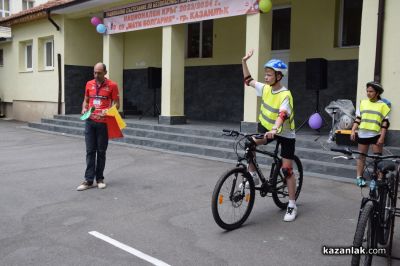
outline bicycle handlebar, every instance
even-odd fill
[[[224,134],[222,135],[229,136],[233,136],[235,137],[240,135],[246,137],[246,138],[250,137],[255,136],[255,138],[264,138],[264,136],[263,134],[253,133],[251,134],[243,133],[239,131],[227,129],[223,129],[222,131],[228,134]]]
[[[386,156],[376,155],[372,155],[364,153],[354,150],[347,148],[343,149],[337,148],[331,148],[331,151],[338,152],[348,155],[357,154],[362,155],[366,157],[371,158],[375,160],[395,159],[400,159],[400,156],[398,155],[390,155]]]

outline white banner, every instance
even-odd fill
[[[205,20],[248,14],[254,14],[259,12],[257,0],[168,0],[147,0],[121,7],[104,11],[104,23],[107,28],[107,33],[110,34],[146,29],[177,24],[195,22]]]

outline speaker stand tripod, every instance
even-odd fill
[[[307,116],[306,118],[302,123],[295,131],[297,132],[305,126],[309,120],[309,119],[313,114],[318,113],[321,118],[323,123],[322,122],[321,129],[325,123],[325,121],[322,116],[319,110],[319,90],[315,90],[316,104],[315,112]],[[320,127],[319,129],[314,129],[319,132],[320,132]]]

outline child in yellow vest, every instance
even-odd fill
[[[281,146],[281,156],[283,161],[282,166],[282,171],[285,176],[288,188],[289,197],[289,201],[286,213],[283,220],[289,222],[295,220],[297,213],[297,208],[295,200],[296,180],[293,171],[293,162],[295,150],[295,129],[294,118],[293,99],[289,90],[281,85],[280,81],[287,72],[288,67],[283,61],[276,59],[269,60],[264,66],[265,74],[264,83],[255,81],[251,76],[247,66],[247,60],[254,54],[252,49],[242,60],[242,65],[245,85],[255,88],[257,96],[262,97],[259,119],[261,124],[259,131],[264,134],[264,139],[253,139],[257,145],[263,145],[275,138]],[[254,165],[250,164],[249,171],[257,185],[259,182]]]
[[[389,126],[389,118],[390,108],[388,104],[381,100],[381,95],[384,90],[380,83],[372,81],[366,84],[366,90],[368,99],[361,100],[360,104],[356,112],[356,117],[352,129],[351,138],[353,141],[357,139],[359,152],[367,153],[371,144],[374,153],[380,155],[382,154],[383,146],[387,130]],[[362,175],[365,164],[365,156],[360,156],[357,162],[357,173],[356,184],[361,187],[366,185],[365,179]],[[358,128],[358,137],[356,137],[356,131]]]

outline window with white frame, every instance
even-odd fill
[[[42,37],[38,38],[38,47],[37,45],[38,51],[38,63],[38,71],[49,70],[53,70],[54,68],[54,36],[44,36],[46,37]]]
[[[29,9],[33,7],[34,7],[34,2],[36,1],[32,0],[22,0],[22,9],[25,10]]]
[[[197,22],[188,24],[187,29],[187,58],[208,58],[212,57],[213,53],[213,20],[207,20],[205,21]]]
[[[3,66],[4,64],[3,49],[0,49],[0,66]]]
[[[10,16],[10,0],[0,0],[0,18]]]
[[[54,57],[53,44],[53,40],[48,40],[44,42],[44,68],[47,69],[53,69],[54,67]]]
[[[272,26],[272,37],[271,50],[286,50],[290,49],[290,45],[291,13],[291,8],[281,8],[279,9],[274,9],[272,15],[273,13]]]
[[[338,45],[340,47],[359,46],[360,42],[361,26],[362,8],[363,4],[363,0],[340,0],[340,13],[339,24]]]
[[[33,62],[32,45],[31,43],[27,43],[25,46],[25,70],[28,71],[32,71],[33,69]]]

